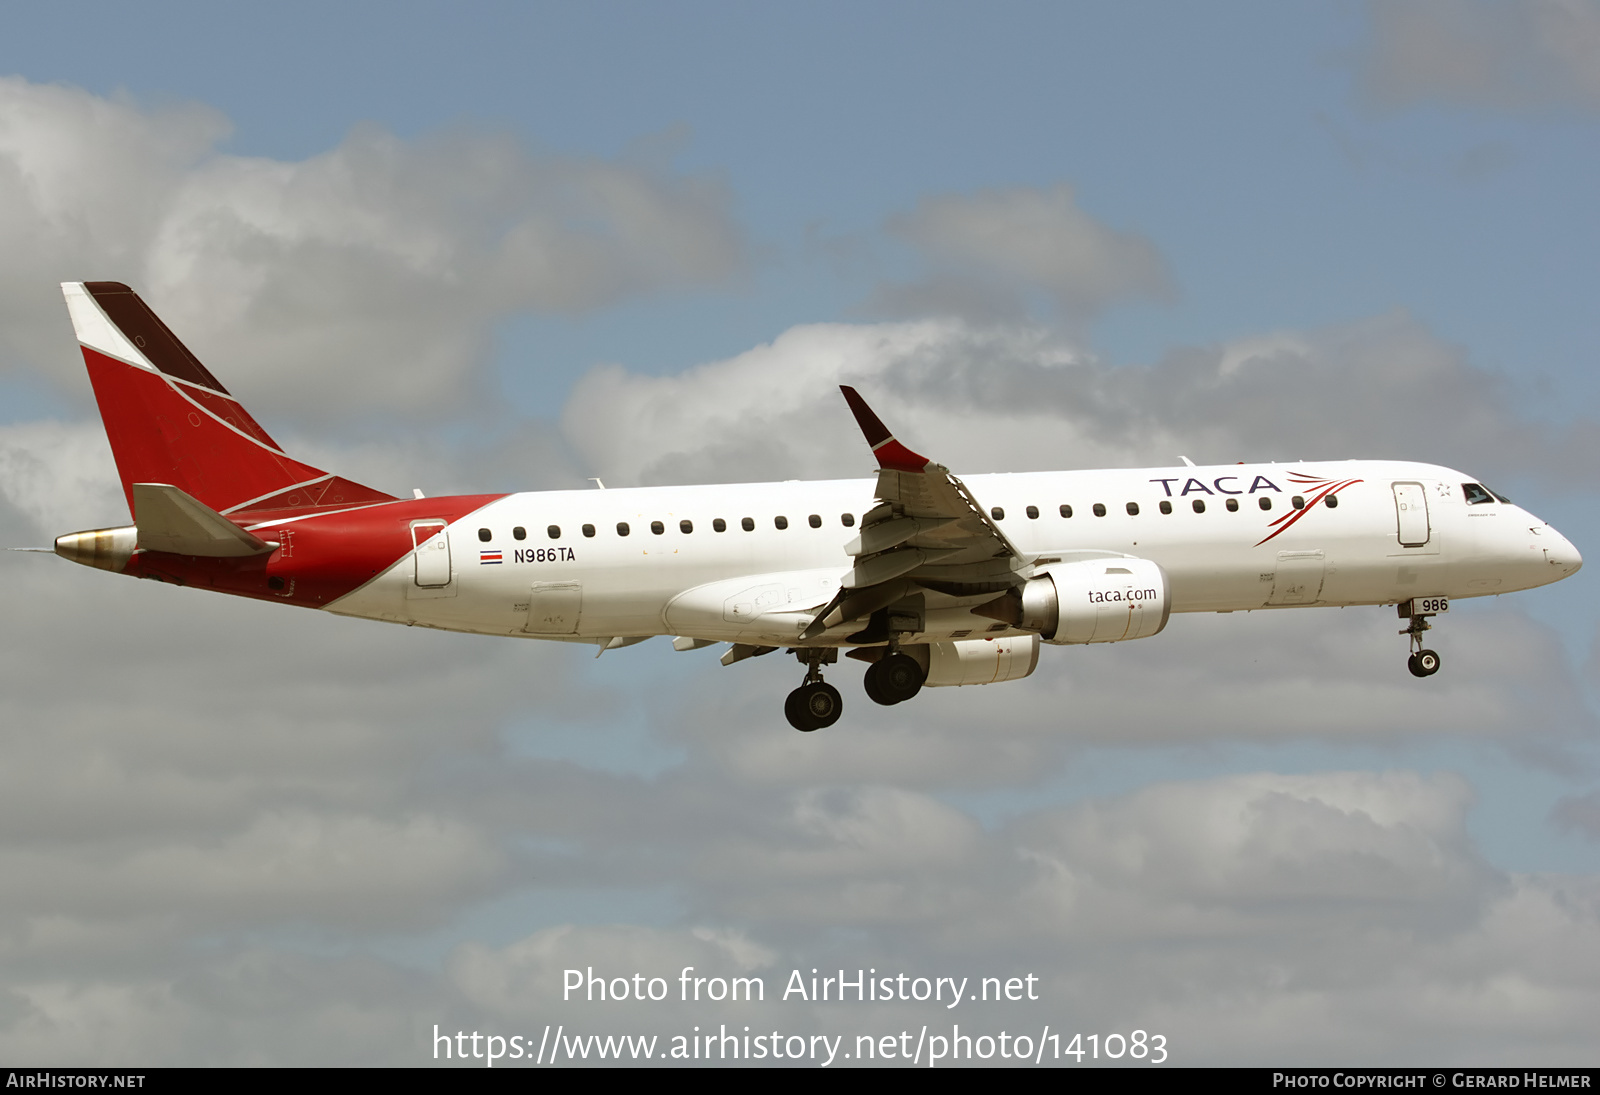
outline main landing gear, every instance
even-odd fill
[[[837,722],[842,713],[842,698],[838,690],[824,681],[820,669],[821,664],[834,662],[837,658],[837,649],[805,648],[794,651],[798,659],[807,665],[807,673],[801,686],[790,693],[785,702],[785,714],[791,725],[801,732],[809,732],[828,727]]]
[[[792,651],[807,668],[805,679],[801,686],[790,693],[785,702],[785,715],[792,726],[804,733],[831,726],[838,721],[842,712],[842,700],[838,690],[822,680],[821,665],[837,662],[838,650],[834,648],[797,648]],[[919,692],[926,679],[926,673],[916,658],[892,648],[868,666],[864,680],[866,694],[876,703],[887,706],[910,700]]]
[[[1412,652],[1408,659],[1408,668],[1412,675],[1421,678],[1430,676],[1438,672],[1441,666],[1441,659],[1437,652],[1422,647],[1423,634],[1433,626],[1426,621],[1437,612],[1418,610],[1437,606],[1439,611],[1447,611],[1447,602],[1442,598],[1429,599],[1416,599],[1398,604],[1399,617],[1409,619],[1409,626],[1398,633],[1409,637]]]
[[[864,678],[865,689],[870,699],[881,705],[893,705],[911,699],[920,691],[925,679],[925,674],[920,664],[912,657],[899,651],[893,651],[869,665]]]

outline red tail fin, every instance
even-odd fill
[[[130,288],[115,282],[63,283],[63,289],[131,512],[134,483],[174,485],[212,509],[235,517],[267,511],[308,510],[389,501],[394,497],[291,459]]]

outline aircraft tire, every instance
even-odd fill
[[[1438,672],[1441,664],[1439,655],[1431,650],[1422,650],[1410,656],[1408,660],[1408,667],[1410,672],[1419,678],[1430,676]]]
[[[903,653],[894,653],[875,663],[877,688],[889,703],[900,703],[912,698],[920,691],[926,676],[915,659]]]
[[[790,692],[786,698],[784,708],[786,719],[797,730],[804,732],[811,732],[818,728],[810,720],[803,704],[804,685]]]
[[[882,690],[879,671],[882,661],[869,664],[863,679],[864,688],[868,696],[874,703],[885,706],[893,705],[897,701],[886,697]]]
[[[791,723],[806,732],[831,726],[837,722],[842,714],[842,697],[836,688],[822,681],[801,686],[794,695],[799,697],[796,704],[798,714],[806,725],[802,726],[791,717]]]

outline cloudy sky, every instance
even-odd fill
[[[1599,555],[1600,5],[1593,0],[1417,0],[1408,3],[526,4],[30,5],[9,10],[0,44],[0,544],[17,547],[128,519],[56,283],[129,281],[275,435],[308,460],[397,493],[854,476],[870,467],[835,385],[859,384],[907,442],[964,472],[1357,456],[1429,459],[1490,482]],[[1593,567],[1554,588],[1455,606],[1433,634],[1445,671],[1414,681],[1392,609],[1179,617],[1149,643],[1046,651],[1031,679],[875,708],[844,667],[845,721],[802,738],[780,713],[799,670],[781,657],[732,666],[657,641],[610,653],[386,627],[129,581],[38,555],[3,553],[6,626],[0,629],[0,1059],[24,1064],[431,1064],[434,1032],[688,1035],[721,1027],[791,1035],[990,1034],[1161,1034],[1175,1064],[1593,1064],[1600,996],[1600,653]],[[817,1004],[781,994],[795,970],[1036,980],[1036,1001]],[[660,1003],[562,1000],[565,969],[670,980]],[[764,980],[762,1003],[679,1002],[682,967]]]

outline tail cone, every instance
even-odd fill
[[[115,528],[92,530],[66,534],[55,540],[55,553],[61,557],[80,564],[119,573],[124,570],[135,549],[138,533],[136,525]]]

